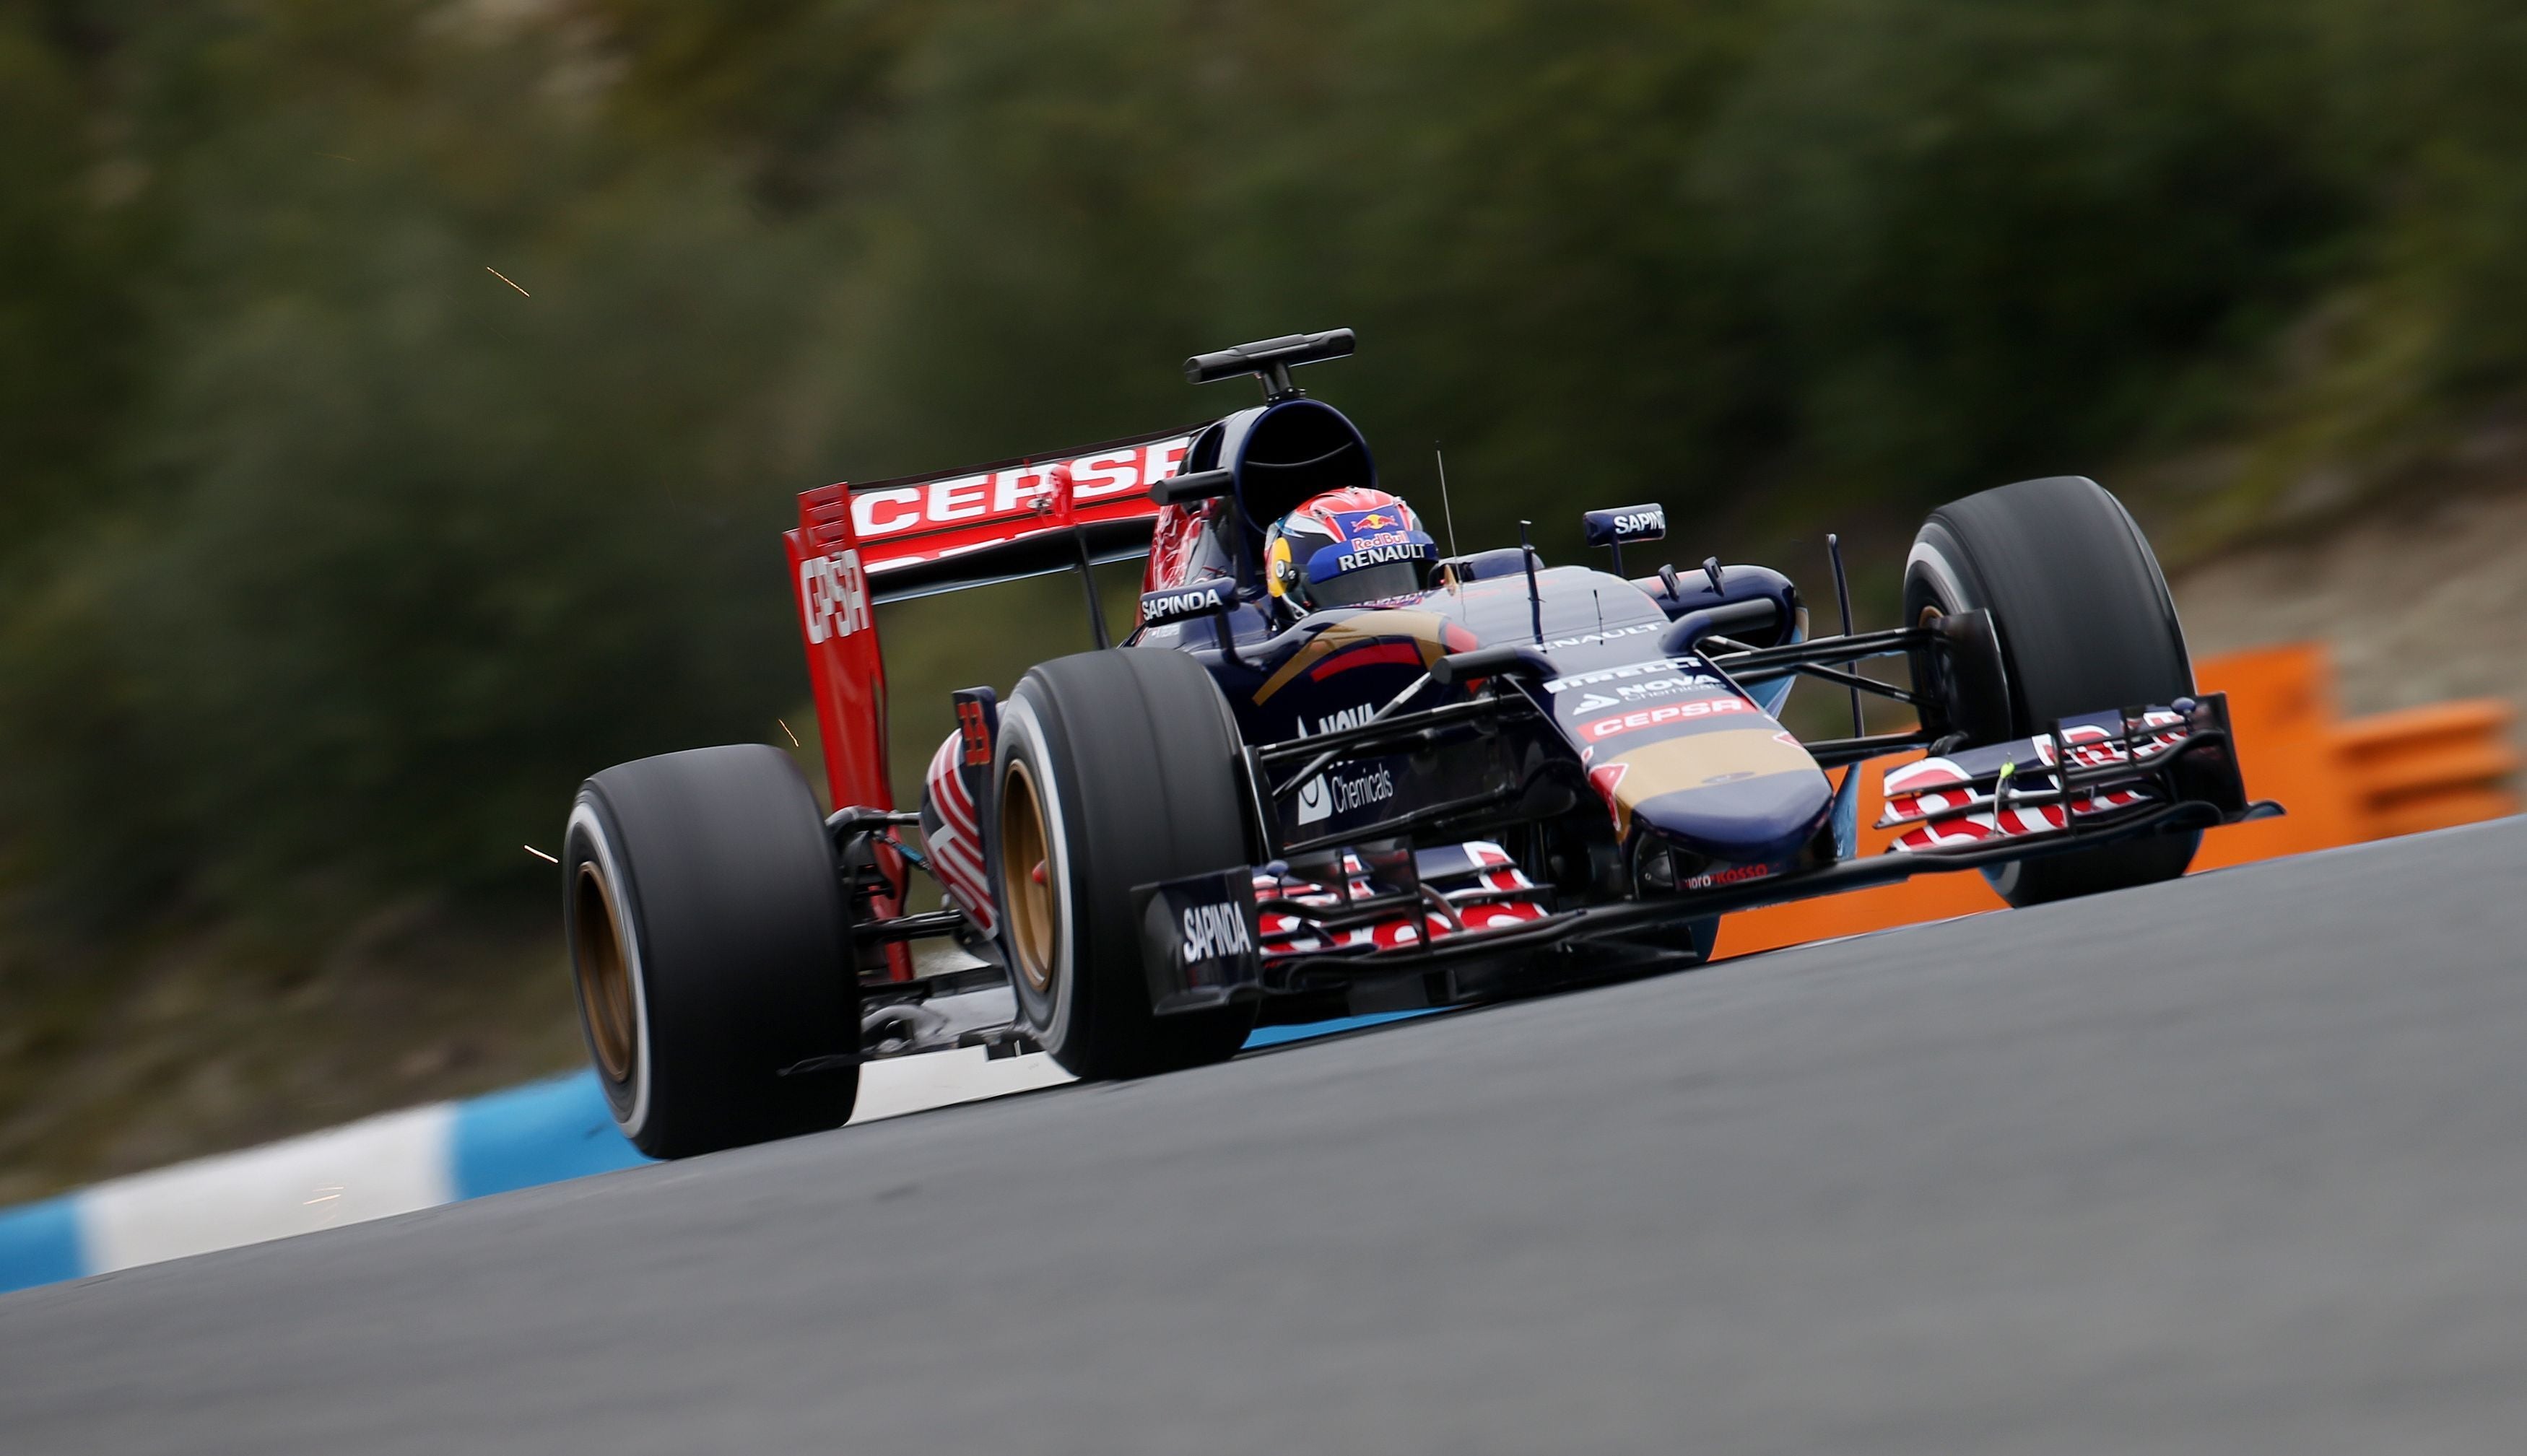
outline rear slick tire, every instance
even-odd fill
[[[839,1127],[853,1111],[859,1068],[850,1061],[794,1077],[782,1073],[810,1059],[857,1052],[859,1044],[856,976],[850,954],[846,906],[817,802],[792,759],[771,747],[755,744],[699,749],[622,764],[595,775],[584,784],[564,833],[565,922],[584,1037],[617,1126],[645,1154],[680,1158]]]
[[[1121,648],[1053,659],[1028,673],[1002,707],[995,761],[990,871],[1021,1024],[1064,1069],[1084,1079],[1141,1077],[1222,1061],[1237,1053],[1256,1023],[1254,1004],[1154,1016],[1131,896],[1137,886],[1249,864],[1239,732],[1222,696],[1202,665],[1171,648]]]
[[[2086,477],[2059,477],[2023,481],[1971,495],[1934,510],[1915,539],[1903,578],[1906,623],[1977,608],[1989,610],[1999,640],[2009,698],[2007,718],[2013,737],[2039,734],[2056,719],[2142,705],[2166,705],[2194,692],[2187,645],[2162,572],[2140,528],[2114,496]],[[2007,904],[2026,906],[2176,879],[2188,868],[2200,842],[2199,830],[2160,835],[2009,864],[1984,873]]]

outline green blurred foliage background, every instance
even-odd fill
[[[1814,564],[1816,532],[1840,522],[1882,574],[1922,507],[2022,475],[2148,466],[2220,441],[2224,468],[2172,486],[2160,515],[2180,545],[2262,522],[2316,469],[2412,459],[2527,376],[2527,12],[2499,0],[0,0],[0,863],[17,922],[119,933],[278,903],[323,912],[426,885],[471,903],[550,893],[520,840],[551,840],[577,778],[614,760],[797,725],[805,690],[776,542],[797,489],[1092,441],[1242,406],[1236,386],[1190,392],[1173,367],[1187,352],[1298,328],[1356,326],[1364,352],[1307,378],[1381,441],[1390,483],[1429,501],[1428,442],[1442,438],[1469,544],[1534,516],[1549,550],[1573,555],[1578,507],[1663,498],[1680,523],[1676,553]],[[984,608],[908,611],[882,624],[907,699],[1080,644],[1069,586]],[[1006,631],[985,664],[960,638]]]

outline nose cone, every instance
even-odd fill
[[[1740,863],[1785,859],[1821,829],[1831,813],[1832,785],[1804,750],[1778,729],[1762,728],[1697,732],[1630,748],[1609,757],[1590,776],[1615,811],[1620,834],[1643,825],[1683,847],[1717,861]]]
[[[1773,861],[1788,857],[1820,831],[1831,810],[1831,787],[1822,773],[1813,769],[1802,772],[1779,773],[1678,789],[1645,798],[1633,807],[1636,820],[1694,852],[1728,863]]]

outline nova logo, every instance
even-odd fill
[[[871,622],[869,594],[855,548],[833,556],[812,557],[800,563],[799,579],[806,639],[811,646],[869,628]]]
[[[1614,691],[1624,701],[1640,701],[1675,696],[1700,688],[1713,688],[1719,685],[1717,679],[1699,674],[1614,684]]]
[[[1557,693],[1578,687],[1586,688],[1573,710],[1584,714],[1630,703],[1674,697],[1701,689],[1720,688],[1720,678],[1707,674],[1675,670],[1687,666],[1703,666],[1698,658],[1661,659],[1554,679],[1546,684],[1546,690]]]
[[[1319,734],[1366,726],[1370,721],[1373,711],[1370,705],[1363,704],[1335,714],[1318,718],[1315,731]]]
[[[1182,958],[1187,965],[1227,955],[1251,953],[1254,947],[1242,907],[1236,901],[1188,906],[1181,914]]]

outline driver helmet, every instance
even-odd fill
[[[1264,559],[1268,592],[1306,612],[1412,596],[1423,590],[1423,572],[1434,554],[1434,542],[1411,508],[1393,494],[1372,488],[1353,487],[1319,494],[1273,523],[1265,532]]]

